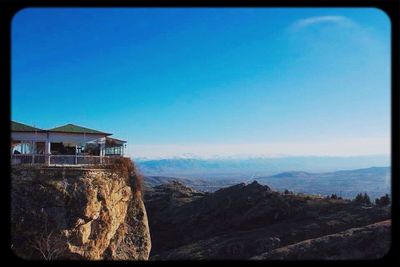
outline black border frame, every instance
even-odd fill
[[[10,219],[10,166],[4,162],[9,162],[9,156],[11,107],[10,103],[11,81],[11,30],[12,18],[19,10],[29,7],[52,7],[56,8],[67,7],[91,8],[128,7],[230,7],[326,7],[348,8],[353,7],[368,7],[381,9],[387,14],[391,22],[391,158],[392,182],[391,186],[392,196],[392,246],[387,255],[381,259],[369,261],[363,260],[343,261],[235,261],[244,264],[313,264],[327,264],[344,263],[369,265],[370,264],[389,264],[400,263],[400,254],[396,251],[399,247],[399,226],[400,200],[399,196],[400,190],[399,177],[400,165],[399,159],[400,145],[399,141],[400,137],[400,107],[399,103],[400,99],[399,93],[400,89],[400,56],[399,52],[400,44],[399,28],[400,24],[400,0],[394,0],[261,0],[253,0],[232,2],[218,1],[197,1],[187,2],[172,0],[168,1],[152,0],[145,1],[117,0],[69,0],[52,1],[48,0],[0,0],[0,7],[0,99],[0,114],[4,117],[0,133],[1,163],[2,183],[6,182],[8,186],[2,186],[4,200],[2,204]],[[16,256],[10,247],[10,224],[3,218],[3,225],[2,229],[7,237],[7,242],[3,239],[3,251],[7,251],[8,257],[15,262],[24,263],[38,263],[34,261],[26,261]],[[151,261],[147,262],[129,261],[118,262],[96,261],[69,262],[65,261],[48,262],[58,264],[62,263],[91,264],[152,264],[160,262]],[[183,261],[171,261],[175,264],[182,263],[195,263]],[[228,260],[216,263],[234,263]],[[209,265],[212,261],[203,261]]]

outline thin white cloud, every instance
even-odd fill
[[[353,27],[357,26],[357,23],[356,23],[352,20],[344,16],[335,16],[331,15],[333,16],[318,16],[310,17],[298,20],[293,23],[290,28],[293,31],[298,31],[309,26],[324,23],[328,23],[349,27]]]

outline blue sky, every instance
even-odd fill
[[[52,9],[23,9],[14,17],[12,27],[12,120],[47,128],[72,123],[113,133],[115,137],[129,141],[128,153],[137,157],[164,157],[190,153],[201,156],[246,154],[251,155],[356,155],[389,154],[390,134],[390,23],[388,17],[379,9],[335,9],[331,8],[309,9],[302,8],[278,9],[267,8],[181,9],[174,8],[162,9]]]

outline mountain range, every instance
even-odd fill
[[[165,176],[204,179],[203,180],[220,178],[241,180],[253,177],[269,176],[285,172],[294,171],[317,172],[331,172],[339,170],[359,169],[366,168],[373,166],[390,166],[390,157],[383,155],[375,155],[371,156],[332,157],[324,156],[306,156],[274,157],[230,157],[198,158],[194,157],[155,159],[134,159],[144,176]]]
[[[268,185],[277,190],[283,190],[287,189],[296,192],[302,192],[310,194],[317,194],[326,195],[335,194],[341,197],[348,198],[354,198],[358,193],[365,192],[373,199],[377,198],[385,194],[390,194],[391,182],[391,167],[370,167],[370,168],[351,170],[344,170],[332,172],[317,173],[301,172],[286,172],[278,174],[272,176],[258,177],[256,179],[259,183]]]

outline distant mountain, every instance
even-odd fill
[[[306,177],[312,175],[314,175],[313,174],[305,172],[297,171],[293,171],[291,172],[286,172],[280,173],[272,176],[270,177],[279,178],[293,178]]]
[[[301,170],[305,172],[331,172],[342,169],[358,169],[367,168],[371,166],[386,166],[390,165],[390,156],[377,155],[375,156],[339,157],[324,157],[314,156],[292,157],[259,157],[237,158],[212,158],[208,159],[192,158],[182,158],[160,159],[153,160],[145,159],[136,159],[135,161],[144,175],[149,176],[183,177],[186,178],[198,178],[206,180],[219,178],[234,179],[242,180],[257,176],[268,176],[294,170]]]
[[[391,178],[391,167],[372,167],[370,168],[351,170],[344,170],[332,172],[319,173],[297,172],[286,172],[275,175],[253,178],[262,184],[265,184],[274,188],[277,190],[283,190],[287,189],[292,191],[299,192],[328,195],[333,193],[346,198],[352,198],[357,194],[361,192],[367,192],[370,197],[375,198],[379,197],[387,193],[390,194]]]
[[[149,190],[160,185],[164,185],[175,181],[179,182],[185,185],[200,191],[207,192],[213,192],[221,188],[236,184],[238,182],[233,179],[221,179],[211,180],[193,179],[173,177],[157,176],[145,176],[144,183],[145,187]]]

